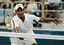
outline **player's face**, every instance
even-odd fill
[[[16,13],[19,17],[23,17],[21,16],[24,15],[24,10],[20,9],[18,9],[17,11],[16,9]]]

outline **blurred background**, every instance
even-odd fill
[[[23,4],[24,8],[25,8],[25,12],[28,13],[35,15],[39,17],[43,17],[52,18],[59,18],[63,20],[64,18],[64,14],[63,16],[64,12],[64,9],[63,11],[64,7],[64,1],[62,0],[0,0],[0,22],[1,28],[4,21],[4,17],[8,15],[10,15],[12,17],[15,15],[14,10],[13,10],[15,5],[19,3]],[[53,23],[48,24],[50,23],[46,24],[47,23],[40,23],[40,21],[37,25],[34,21],[33,27],[34,25],[34,29],[64,29],[63,26],[64,28],[64,23],[60,24],[62,25],[57,26]],[[54,25],[54,26],[53,27],[53,25]]]

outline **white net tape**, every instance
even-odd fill
[[[39,34],[33,34],[25,33],[21,33],[9,32],[0,32],[0,36],[9,37],[21,37],[26,38],[30,38],[43,39],[49,39],[60,40],[64,40],[64,36],[58,35],[51,35]]]

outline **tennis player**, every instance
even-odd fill
[[[12,18],[11,23],[11,28],[15,30],[15,32],[19,33],[23,33],[34,34],[33,29],[33,20],[36,20],[38,22],[46,22],[44,23],[50,22],[54,22],[56,25],[61,24],[62,20],[60,20],[56,18],[47,18],[43,17],[41,18],[34,15],[25,13],[24,8],[22,4],[17,4],[14,8],[14,10],[16,15]],[[31,38],[33,39],[29,38],[30,39],[26,38],[22,38],[24,39],[19,38],[23,41],[24,40],[26,40],[25,44],[26,43],[25,45],[37,45],[37,41],[36,43],[35,39]],[[14,25],[13,23],[14,20]],[[12,22],[12,20],[13,20],[13,21]],[[28,42],[29,42],[29,43],[28,44]]]

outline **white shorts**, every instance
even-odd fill
[[[36,43],[35,39],[31,38],[33,39],[24,38],[24,40],[20,40],[19,38],[10,38],[11,41],[11,45],[33,45],[31,44]]]
[[[21,39],[14,37],[16,38],[11,37],[10,39],[11,43],[11,45],[32,45],[33,43],[37,43],[35,39],[33,38],[24,38],[24,40],[19,40]],[[30,32],[30,34],[34,34],[33,31],[30,31],[28,33]]]

